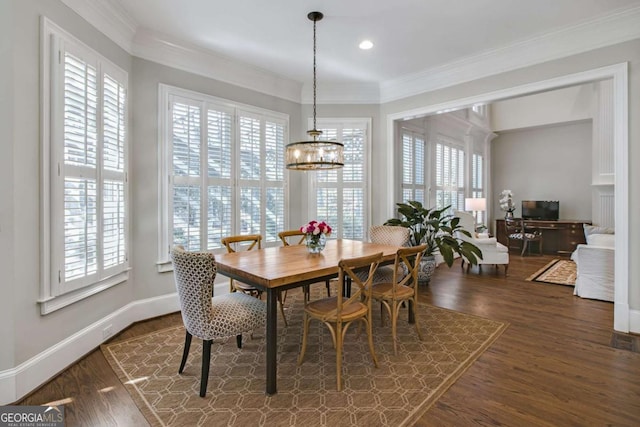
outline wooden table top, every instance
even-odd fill
[[[244,279],[249,283],[266,288],[274,288],[338,273],[338,264],[341,259],[354,258],[383,252],[383,261],[393,261],[399,247],[395,246],[378,244],[342,239],[328,240],[325,249],[319,254],[310,254],[305,245],[299,245],[272,247],[256,250],[232,253],[219,254],[215,256],[219,273],[239,279]]]

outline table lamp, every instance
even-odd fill
[[[476,222],[476,229],[478,225],[484,225],[478,223],[478,212],[482,212],[486,211],[486,198],[465,198],[465,210],[472,213]]]

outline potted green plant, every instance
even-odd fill
[[[460,238],[457,234],[461,234],[471,237],[470,233],[459,225],[460,218],[446,213],[450,209],[450,205],[442,209],[426,208],[418,201],[409,201],[405,203],[397,203],[399,218],[392,218],[386,221],[384,225],[399,226],[410,229],[410,245],[415,246],[422,244],[428,245],[423,256],[424,266],[420,267],[419,282],[428,282],[436,266],[435,257],[437,253],[441,254],[446,264],[451,268],[456,254],[463,256],[473,265],[477,264],[477,260],[482,258],[481,250],[473,244]]]

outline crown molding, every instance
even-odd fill
[[[379,104],[380,98],[379,83],[345,83],[323,82],[318,82],[317,95],[317,104]],[[301,103],[310,105],[313,101],[313,88],[311,84],[303,84],[302,89]]]
[[[138,27],[138,22],[131,16],[126,11],[118,1],[114,0],[60,0],[66,5],[114,42],[130,54],[132,53],[132,42]]]
[[[626,9],[570,27],[547,33],[500,48],[491,50],[421,72],[382,82],[380,86],[380,104],[443,88],[529,66],[640,38],[640,6]]]
[[[483,52],[434,68],[377,83],[343,83],[322,82],[317,104],[381,104],[545,62],[640,38],[640,6],[618,10],[611,14],[514,43],[504,47]],[[68,6],[129,53],[141,58],[269,95],[300,103],[312,103],[311,88],[296,81],[263,69],[226,57],[207,49],[142,29],[117,0],[61,0]]]
[[[301,97],[302,83],[286,78],[267,70],[237,61],[209,50],[164,35],[141,29],[137,32],[133,42],[133,55],[144,59],[213,79],[287,100],[300,103]]]

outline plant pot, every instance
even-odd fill
[[[428,284],[435,269],[437,265],[436,263],[435,256],[426,256],[421,259],[418,274],[418,285],[426,285]]]

